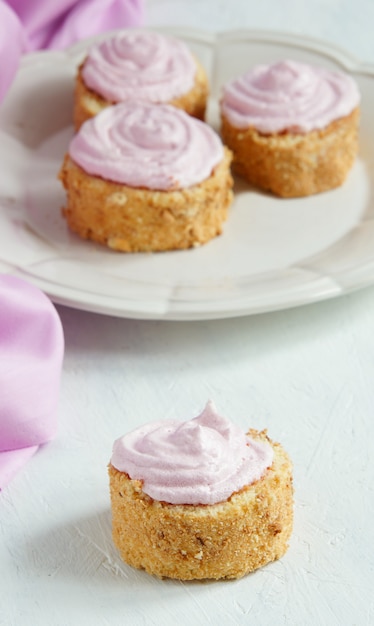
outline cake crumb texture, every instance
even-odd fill
[[[288,132],[265,135],[258,132],[255,128],[239,129],[235,127],[223,116],[221,130],[223,141],[233,152],[233,171],[255,186],[286,198],[307,196],[335,188],[343,184],[357,156],[358,146],[359,108],[355,108],[352,113],[329,124],[325,129],[312,131],[305,134],[295,134]]]
[[[232,495],[227,501],[212,505],[176,505],[155,501],[144,493],[140,481],[130,479],[127,474],[118,471],[110,463],[109,470],[112,511],[113,540],[125,562],[133,567],[146,570],[150,574],[183,580],[204,579],[228,579],[239,578],[256,569],[283,556],[287,549],[293,522],[293,503],[292,466],[289,457],[280,445],[269,440],[265,431],[260,432],[252,430],[248,433],[251,437],[264,439],[272,445],[274,452],[273,464],[260,480]]]

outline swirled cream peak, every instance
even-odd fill
[[[116,440],[114,444],[111,464],[120,471],[128,474],[131,479],[141,480],[143,491],[154,499],[174,504],[213,504],[227,500],[233,493],[258,480],[272,463],[273,455],[273,448],[264,441],[256,441],[247,436],[242,430],[218,414],[212,402],[208,402],[202,413],[194,419],[182,422],[171,420],[145,425]]]
[[[78,165],[89,174],[132,187],[143,187],[156,190],[169,190],[188,187],[200,183],[211,175],[213,168],[223,159],[223,147],[219,136],[205,123],[191,117],[181,110],[169,105],[158,105],[133,100],[108,107],[93,118],[85,122],[70,143],[69,154]]]
[[[270,65],[259,65],[240,77],[225,85],[221,104],[222,112],[231,124],[238,128],[254,127],[261,133],[272,133],[284,131],[304,133],[323,128],[335,120],[350,114],[360,101],[360,95],[356,83],[349,75],[339,71],[334,71],[293,61],[283,61]]]
[[[186,93],[193,87],[196,73],[196,63],[190,51],[182,41],[150,31],[129,29],[120,32],[116,35],[93,46],[89,52],[82,69],[82,76],[86,86],[90,88],[110,102],[120,102],[130,98],[146,100],[153,102],[167,102]]]

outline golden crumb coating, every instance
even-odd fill
[[[233,171],[245,178],[249,183],[282,197],[298,197],[311,195],[338,187],[344,182],[357,156],[358,146],[359,108],[355,108],[352,113],[331,123],[325,129],[312,131],[305,134],[282,133],[262,134],[252,127],[245,129],[239,129],[231,125],[223,114],[221,132],[224,143],[233,151]]]
[[[103,178],[89,175],[66,154],[59,176],[67,192],[67,206],[62,210],[70,229],[85,239],[91,239],[114,250],[125,252],[144,252],[183,249],[203,244],[221,233],[223,224],[227,217],[228,208],[232,201],[232,190],[233,180],[230,172],[231,152],[225,147],[223,160],[215,167],[210,177],[199,184],[184,189],[169,191],[157,191],[140,188],[135,188],[105,180]]]
[[[286,552],[293,525],[293,494],[291,461],[281,445],[270,440],[265,431],[260,432],[252,430],[248,433],[251,437],[268,441],[274,450],[273,464],[261,479],[231,496],[227,501],[212,505],[175,505],[153,500],[143,492],[141,481],[130,479],[127,474],[120,472],[110,464],[109,470],[112,517],[113,540],[125,562],[159,577],[166,577],[184,580],[205,579],[238,578],[282,556]]]
[[[82,76],[83,62],[78,69],[75,85],[74,104],[74,114],[73,114],[75,130],[79,129],[83,122],[99,113],[101,110],[114,103],[107,100],[91,89],[87,87]],[[204,120],[209,92],[209,85],[207,76],[203,67],[197,59],[195,59],[196,67],[195,83],[190,90],[181,96],[170,101],[167,104],[173,105],[184,110],[188,114],[199,119]]]

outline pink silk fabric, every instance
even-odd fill
[[[22,53],[42,49],[62,49],[81,39],[109,30],[125,27],[141,26],[143,22],[143,0],[0,0],[0,102],[1,102],[14,77],[17,70],[20,57]]]
[[[61,372],[64,349],[64,342],[62,326],[56,310],[50,301],[39,289],[16,277],[8,275],[0,275],[0,490],[8,483],[15,473],[40,446],[54,437],[57,429],[57,413]]]
[[[15,277],[0,275],[0,490],[8,483],[14,474],[39,447],[54,436],[56,429],[56,417],[60,377],[63,353],[63,335],[60,321],[52,304],[38,289]],[[108,30],[143,25],[143,0],[0,0],[0,105],[17,71],[21,54],[36,50],[64,48],[79,40]]]

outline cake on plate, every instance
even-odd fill
[[[191,115],[200,119],[204,119],[209,88],[206,72],[201,64],[183,41],[153,31],[128,29],[121,31],[93,45],[78,70],[75,88],[74,121],[76,129],[87,119],[95,115],[109,105],[132,99],[144,100],[155,103],[167,103],[181,108]]]
[[[338,187],[344,182],[357,156],[360,94],[355,81],[346,73],[293,61],[286,60],[271,64],[259,65],[224,86],[221,104],[221,132],[224,142],[233,152],[233,170],[255,186],[283,197],[298,197],[311,195]]]
[[[148,252],[188,248],[201,245],[220,234],[232,199],[231,152],[223,146],[219,135],[204,122],[190,116],[182,110],[170,105],[157,105],[142,101],[129,100],[106,108],[96,116],[86,121],[72,139],[59,176],[67,192],[67,203],[62,212],[70,228],[82,238],[93,240],[114,250],[128,252]]]

